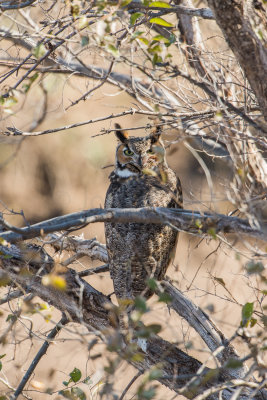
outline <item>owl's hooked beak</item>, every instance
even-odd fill
[[[142,165],[141,165],[138,163],[132,161],[126,164],[125,165],[126,168],[133,172],[137,173],[141,173],[142,169]]]

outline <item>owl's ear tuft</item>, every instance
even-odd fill
[[[127,132],[123,130],[122,130],[121,126],[117,123],[115,123],[115,129],[116,129],[115,133],[117,138],[123,143],[125,143],[129,138],[129,136]]]
[[[156,127],[152,132],[150,135],[151,140],[151,144],[154,144],[159,141],[160,138],[162,133],[161,127]]]

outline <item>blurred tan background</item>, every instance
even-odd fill
[[[34,223],[57,216],[92,208],[103,207],[105,195],[109,182],[108,177],[113,167],[103,168],[114,163],[116,140],[113,134],[94,136],[100,134],[102,129],[113,128],[113,119],[70,130],[37,137],[18,138],[9,136],[0,136],[0,209],[7,220],[20,227],[26,223],[20,215],[12,215],[11,210],[19,213],[22,209],[27,223]],[[254,288],[255,280],[244,275],[243,264],[249,259],[246,242],[240,245],[234,237],[228,237],[231,246],[217,240],[199,238],[181,232],[174,263],[168,270],[168,274],[182,291],[210,315],[227,337],[231,336],[241,319],[241,306],[248,301],[256,301],[258,294]],[[100,398],[98,392],[104,387],[100,385],[106,374],[104,368],[115,355],[107,352],[101,341],[89,353],[87,347],[94,336],[78,325],[73,324],[63,331],[36,368],[33,379],[27,387],[29,396],[34,399],[60,398],[56,391],[65,388],[62,384],[74,367],[80,368],[84,376],[92,377],[91,385],[79,385],[91,399]],[[66,107],[95,83],[84,78],[74,77],[70,80],[67,75],[47,74],[42,82],[48,94],[48,112],[45,120],[36,130],[54,128],[123,111],[136,105],[128,95],[106,84],[90,98],[65,112]],[[225,187],[229,186],[231,172],[222,161],[214,162],[203,155],[211,173],[214,189],[212,197],[202,168],[189,151],[179,141],[166,149],[169,164],[181,179],[184,193],[184,208],[227,213],[233,208],[226,198]],[[60,317],[58,312],[49,308],[33,315],[25,311],[20,321],[8,336],[5,344],[1,346],[0,354],[6,353],[3,363],[3,373],[12,387],[16,387],[43,341],[44,336]],[[153,298],[149,302],[152,311],[146,317],[146,321],[161,323],[163,328],[161,334],[201,361],[205,361],[210,357],[206,347],[184,321]],[[14,114],[10,115],[3,107],[1,113],[1,131],[12,125],[26,131],[32,121],[38,118],[44,95],[36,81],[24,101],[23,108],[20,102],[12,108]],[[118,396],[132,377],[134,369],[121,361],[114,376],[115,390]],[[113,291],[110,276],[106,273],[100,276],[84,278],[100,291],[109,294]],[[152,121],[147,118],[134,115],[116,120],[125,128],[143,126]],[[105,242],[103,224],[92,224],[81,231],[87,239],[95,237],[101,242]],[[4,318],[19,305],[16,300],[1,307],[0,334],[4,332],[8,324]],[[79,270],[100,264],[82,258],[73,267]],[[178,136],[175,131],[166,130],[164,137],[167,146]],[[166,389],[160,389],[157,398],[172,398],[174,393]],[[130,399],[142,378],[140,378],[130,390],[126,398]],[[8,392],[7,388],[0,380],[0,395]],[[213,277],[224,279],[225,286],[219,284]],[[37,393],[48,389],[55,394],[51,395]],[[144,135],[149,133],[139,129],[134,135]],[[235,341],[242,356],[243,347]],[[1,294],[6,293],[6,288],[1,288]],[[211,358],[207,365],[214,365]]]

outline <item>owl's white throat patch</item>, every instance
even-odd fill
[[[136,173],[125,168],[126,169],[122,169],[118,168],[116,171],[116,175],[122,178],[126,178],[134,176],[136,176],[139,174],[137,173]]]

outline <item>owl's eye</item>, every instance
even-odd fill
[[[130,149],[126,148],[124,151],[124,154],[127,156],[132,156],[134,154]]]
[[[150,150],[147,150],[147,154],[154,154],[154,151],[152,149],[148,149]]]

